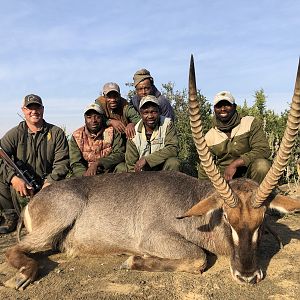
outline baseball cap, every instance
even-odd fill
[[[218,93],[217,93],[214,98],[213,103],[214,101],[214,105],[215,105],[219,102],[223,100],[225,100],[231,103],[231,104],[235,104],[235,100],[231,93],[228,91],[222,91]]]
[[[140,102],[139,107],[140,110],[142,106],[146,103],[151,102],[159,106],[159,102],[157,98],[155,96],[151,95],[146,95],[148,96],[143,97]]]
[[[109,83],[104,84],[102,91],[103,91],[103,95],[107,95],[109,92],[114,91],[118,93],[120,96],[120,88],[118,84],[113,82],[107,82]]]
[[[23,107],[26,107],[31,104],[38,104],[42,106],[43,106],[42,99],[38,95],[32,94],[28,94],[30,95],[25,96],[23,100]]]
[[[93,110],[99,113],[100,114],[104,114],[104,112],[102,108],[96,103],[92,103],[90,104],[85,108],[84,113],[85,115],[89,110]]]

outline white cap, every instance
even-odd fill
[[[231,104],[235,104],[235,100],[231,93],[228,91],[220,91],[222,92],[217,93],[214,98],[213,103],[214,101],[214,105],[215,105],[219,102],[223,100],[230,102]]]
[[[85,108],[84,113],[85,115],[89,110],[93,110],[99,113],[100,114],[104,114],[104,112],[102,108],[96,103],[92,103],[90,104]]]

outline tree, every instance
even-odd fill
[[[179,157],[182,162],[182,171],[192,176],[197,177],[197,169],[199,161],[198,155],[196,149],[193,139],[192,134],[190,127],[188,108],[188,96],[186,90],[181,91],[174,91],[174,84],[170,82],[162,85],[163,89],[162,93],[170,100],[175,113],[175,124],[177,131],[179,142]],[[211,125],[211,107],[206,98],[198,91],[198,100],[200,107],[202,124],[204,132],[208,131]]]

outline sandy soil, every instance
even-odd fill
[[[37,256],[41,266],[38,280],[24,291],[17,291],[0,285],[0,299],[137,299],[181,299],[186,300],[223,299],[270,299],[274,300],[300,299],[300,213],[283,217],[270,216],[272,227],[278,234],[284,245],[284,249],[280,249],[272,234],[265,234],[260,250],[260,261],[266,274],[265,279],[255,286],[239,285],[232,280],[229,269],[228,258],[209,255],[209,268],[201,275],[194,275],[185,273],[145,272],[120,270],[119,266],[127,257],[123,256],[92,258],[79,258],[69,259],[62,253],[49,253]],[[15,243],[15,234],[0,236],[0,282],[4,282],[15,274],[15,270],[5,262],[4,252],[6,247]]]

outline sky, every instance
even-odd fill
[[[120,86],[122,95],[126,96],[129,88],[124,84],[132,81],[133,74],[143,67],[150,71],[159,90],[164,83],[173,82],[175,90],[187,89],[190,54],[194,55],[198,90],[211,102],[215,94],[222,90],[230,90],[238,104],[253,103],[255,91],[263,88],[267,97],[267,108],[279,113],[288,108],[292,97],[300,51],[299,31],[300,27],[300,0],[254,0],[250,1],[238,0],[171,0],[118,1],[108,0],[53,0],[49,1],[27,0],[1,0],[0,21],[0,138],[10,129],[20,122],[22,100],[25,95],[33,93],[42,97],[45,108],[44,119],[53,124],[66,128],[68,135],[84,124],[83,112],[85,107],[96,99],[106,82],[117,82]]]

